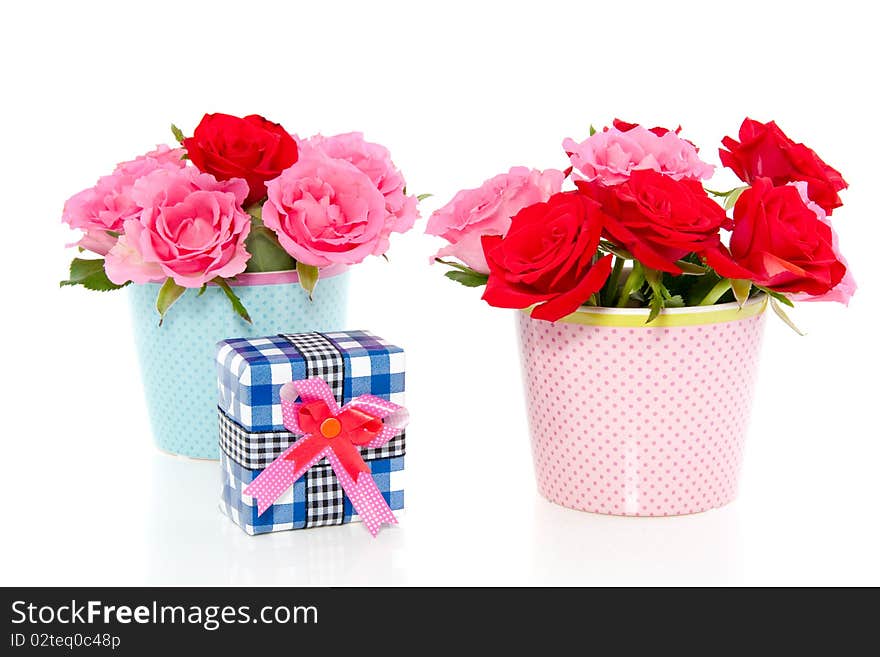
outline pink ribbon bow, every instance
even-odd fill
[[[255,498],[260,516],[298,479],[310,468],[323,458],[327,458],[345,493],[372,536],[376,536],[382,523],[397,524],[397,520],[375,483],[369,467],[361,457],[358,447],[379,448],[401,432],[409,420],[408,411],[403,407],[372,395],[360,395],[340,409],[328,384],[319,377],[285,383],[280,392],[283,424],[289,431],[304,436],[294,443],[246,487],[243,492]]]

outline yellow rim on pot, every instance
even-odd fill
[[[664,309],[652,322],[646,323],[649,312],[647,308],[612,308],[583,306],[575,312],[559,320],[559,322],[591,326],[622,327],[644,327],[648,328],[694,326],[729,322],[746,319],[759,315],[767,308],[768,296],[763,294],[749,300],[741,307],[736,303],[729,303],[710,306],[700,306]],[[531,309],[526,309],[521,312],[530,314]]]

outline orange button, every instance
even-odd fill
[[[330,417],[324,420],[320,426],[320,431],[323,436],[328,439],[333,438],[340,434],[341,430],[341,424],[338,419]]]

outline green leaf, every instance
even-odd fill
[[[429,193],[424,193],[426,194],[421,194],[416,197],[418,202],[420,202],[424,200],[433,196],[433,194]]]
[[[281,246],[274,231],[262,225],[255,225],[251,230],[246,240],[246,248],[251,255],[246,268],[246,272],[261,272],[284,271],[296,268],[296,262]]]
[[[805,336],[806,334],[797,327],[779,304],[775,298],[771,298],[770,301],[771,306],[776,314],[792,329],[800,336]]]
[[[183,295],[187,289],[176,284],[173,279],[168,277],[161,287],[156,300],[156,308],[160,316],[159,326],[162,326],[166,314],[173,304]]]
[[[102,292],[118,290],[129,285],[132,282],[128,281],[121,285],[112,282],[103,271],[88,278],[81,283],[85,288],[89,290]]]
[[[718,303],[731,288],[732,281],[727,278],[719,278],[718,282],[716,283],[697,304],[700,306],[708,306]]]
[[[446,277],[467,287],[478,287],[486,284],[488,280],[488,276],[477,272],[469,272],[457,270],[445,272]]]
[[[749,187],[744,185],[743,187],[739,187],[732,190],[727,194],[723,203],[724,210],[729,210],[734,207],[741,194]]]
[[[604,286],[600,291],[600,305],[610,307],[616,304],[620,286],[620,279],[625,263],[625,259],[618,257],[614,257],[614,261],[611,273]]]
[[[725,210],[731,209],[735,204],[742,192],[749,188],[747,186],[742,186],[725,191],[718,191],[707,188],[704,188],[707,193],[716,197],[723,198],[723,206]]]
[[[795,307],[794,303],[785,295],[781,293],[777,292],[771,292],[770,295],[774,300],[778,301],[791,308]]]
[[[313,294],[319,279],[319,271],[317,267],[312,265],[307,265],[301,262],[296,262],[296,268],[300,285],[308,294],[311,301],[313,298]]]
[[[679,295],[687,301],[693,297],[692,291],[705,279],[712,273],[699,256],[692,252],[675,263],[682,271],[675,274],[668,272],[663,273],[663,283],[671,295]]]
[[[252,321],[247,311],[238,296],[233,291],[226,280],[218,277],[212,281],[222,289],[230,302],[234,311],[243,319],[247,322],[252,324]]]
[[[185,138],[183,133],[176,125],[172,123],[171,126],[171,131],[176,141],[177,141],[181,144],[183,144]]]
[[[69,268],[70,276],[69,282],[73,284],[80,284],[89,277],[96,273],[104,271],[104,259],[84,259],[76,258],[72,260]]]
[[[752,284],[751,281],[742,279],[731,279],[731,288],[737,302],[740,307],[748,300],[750,293]]]
[[[84,259],[76,258],[71,262],[70,269],[70,279],[59,282],[61,287],[66,286],[81,285],[87,289],[98,291],[109,291],[119,289],[129,284],[127,283],[120,285],[116,284],[109,280],[104,270],[104,259]]]
[[[207,284],[203,284],[199,290],[198,295],[197,293],[197,298],[203,296],[207,288]]]
[[[246,267],[246,272],[261,272],[284,271],[295,269],[297,263],[282,247],[275,232],[264,226],[261,218],[262,212],[262,206],[259,202],[246,208],[246,212],[251,216],[251,230],[246,241],[246,247],[251,256]]]
[[[697,305],[721,279],[716,272],[709,270],[705,275],[698,278],[690,278],[694,283],[692,287],[687,291],[686,296],[688,304],[692,306]]]
[[[756,285],[755,287],[762,292],[766,293],[767,295],[789,307],[794,308],[794,304],[787,296],[782,293],[775,291],[769,289],[765,287]]]
[[[104,272],[104,267],[105,261],[102,259],[82,259],[76,258],[71,262],[70,269],[70,276],[72,281],[82,283],[96,274]]]
[[[670,308],[678,308],[685,307],[685,301],[681,295],[674,295],[665,301],[665,307]]]
[[[656,290],[661,296],[665,298],[663,294],[664,289],[662,287],[662,273],[657,270],[645,267],[644,270],[644,276],[646,281],[648,282],[652,289]]]
[[[457,262],[444,260],[436,257],[435,261],[453,268],[458,271],[450,271],[445,273],[446,277],[468,287],[477,287],[486,284],[489,275],[478,272],[467,266]]]
[[[703,187],[708,194],[718,197],[725,197],[729,195],[733,190],[721,191],[713,190],[707,187]]]
[[[478,273],[469,267],[460,263],[453,261],[446,260],[439,258],[435,258],[435,262],[437,262],[460,270],[465,272],[474,273]]]
[[[597,131],[593,125],[591,124],[589,127],[589,136],[593,136]]]
[[[704,275],[709,271],[708,268],[685,260],[680,260],[675,263],[682,271],[683,275],[695,275],[700,276]]]
[[[650,305],[650,312],[646,324],[651,322],[658,317],[664,306],[664,302],[662,296],[657,294],[651,296]]]
[[[650,312],[646,323],[652,322],[660,313],[666,305],[666,300],[672,298],[668,291],[662,283],[662,273],[654,269],[644,268],[644,276],[651,290],[650,307]]]
[[[645,281],[645,276],[644,269],[638,261],[633,261],[633,267],[626,280],[617,303],[617,307],[627,307],[631,297],[635,295],[641,288]]]
[[[625,260],[634,260],[634,257],[625,249],[603,239],[599,244],[599,249],[607,253],[610,253]]]

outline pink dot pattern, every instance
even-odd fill
[[[397,524],[398,521],[382,495],[370,473],[364,472],[359,473],[356,482],[350,477],[334,453],[328,449],[326,455],[343,489],[350,499],[355,510],[358,514],[371,535],[375,537],[383,523],[392,524]]]
[[[725,505],[735,499],[763,333],[764,314],[738,321],[685,327],[612,327],[543,322],[518,312],[518,325],[535,471],[539,492],[552,502],[575,509],[612,515],[663,516],[695,513]]]
[[[323,458],[327,450],[323,450],[308,462],[303,463],[287,457],[295,450],[301,447],[310,437],[306,437],[294,443],[267,467],[244,489],[243,493],[256,499],[258,510],[258,515],[262,515],[285,491],[311,467]]]

